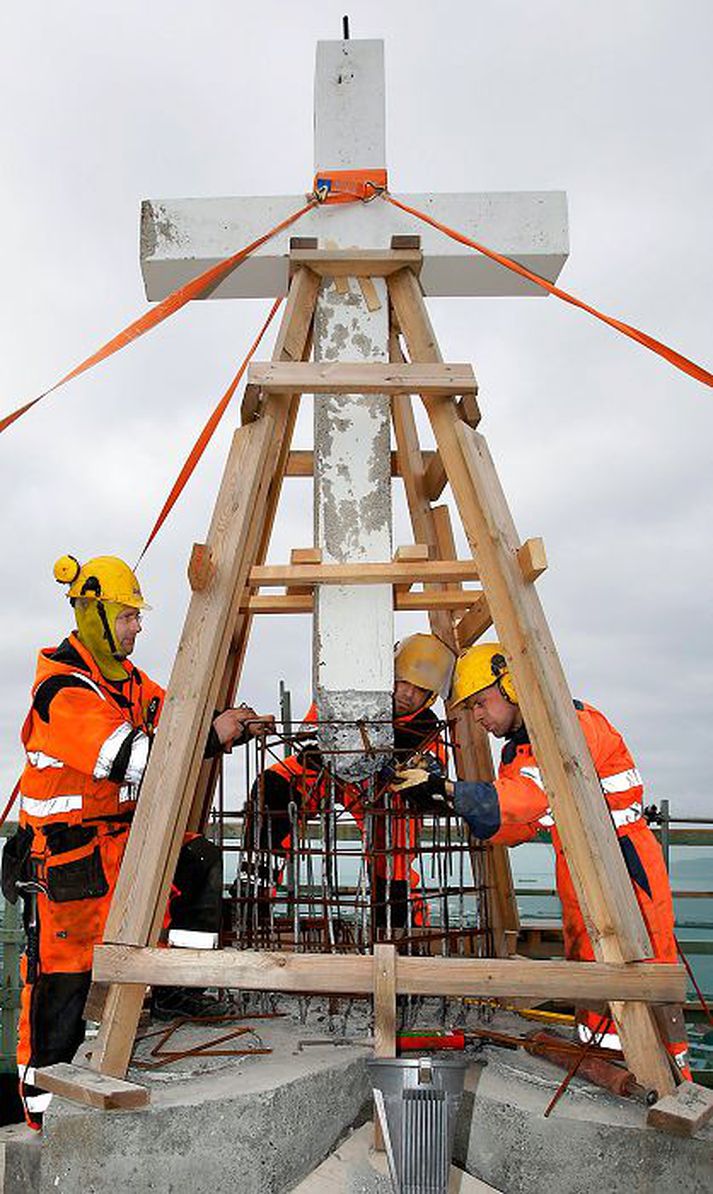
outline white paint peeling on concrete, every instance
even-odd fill
[[[289,240],[293,236],[315,236],[346,248],[381,249],[390,247],[392,235],[420,235],[424,262],[420,280],[426,296],[544,296],[544,291],[411,216],[378,199],[367,204],[339,205],[316,208],[263,246],[211,292],[209,298],[271,297],[287,293]],[[158,300],[214,264],[239,250],[305,204],[305,193],[284,196],[166,199],[145,202],[142,211],[141,266],[148,299]],[[569,253],[566,193],[561,191],[402,195],[392,186],[397,197],[555,282]],[[313,180],[304,178],[305,191]]]
[[[386,395],[325,394],[314,397],[314,494],[315,542],[322,550],[323,562],[377,562],[392,558],[390,450],[390,402]],[[320,719],[387,721],[391,718],[393,675],[393,599],[390,585],[324,587],[316,588],[313,651],[314,690]],[[315,360],[380,361],[388,360],[388,299],[384,279],[374,280],[381,308],[370,312],[355,279],[344,294],[329,280],[322,285],[315,318]],[[361,751],[364,743],[356,726],[325,727],[319,733],[324,748]],[[345,777],[355,778],[372,773],[379,761],[359,754],[337,756],[334,768]],[[390,725],[369,730],[371,742],[387,750],[393,739]]]

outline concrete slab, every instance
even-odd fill
[[[23,1123],[0,1128],[0,1194],[34,1194],[39,1187],[41,1148],[41,1136]]]
[[[646,1127],[644,1106],[631,1100],[616,1098],[576,1078],[548,1120],[542,1115],[563,1074],[540,1058],[488,1048],[484,1051],[487,1067],[470,1066],[456,1137],[454,1160],[467,1170],[509,1194],[590,1194],[595,1189],[611,1194],[674,1194],[683,1189],[688,1194],[705,1194],[713,1188],[713,1128],[709,1124],[694,1138],[686,1141]]]
[[[150,1074],[131,1068],[129,1079],[144,1082],[151,1087],[151,1105],[142,1111],[96,1112],[55,1098],[44,1122],[40,1184],[32,1187],[32,1194],[99,1194],[129,1190],[134,1194],[228,1194],[277,1194],[311,1171],[330,1151],[361,1113],[370,1094],[365,1062],[370,1050],[356,1047],[297,1049],[298,1035],[293,1021],[274,1020],[254,1021],[260,1041],[275,1050],[269,1057],[191,1059],[169,1064]],[[204,1024],[191,1030],[205,1038],[209,1033]],[[240,1048],[245,1037],[232,1043]]]
[[[368,1122],[357,1129],[308,1177],[294,1187],[293,1194],[391,1194],[392,1190],[385,1153],[376,1153],[373,1148],[374,1128],[373,1122]],[[449,1183],[448,1194],[499,1194],[490,1185],[452,1165]]]

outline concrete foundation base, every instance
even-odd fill
[[[684,1139],[665,1134],[645,1125],[645,1107],[629,1099],[620,1099],[575,1078],[547,1120],[543,1114],[564,1073],[541,1059],[526,1054],[488,1048],[484,1052],[487,1066],[470,1066],[455,1138],[454,1160],[468,1171],[508,1194],[639,1194],[707,1194],[713,1187],[713,1124],[706,1125],[694,1139]]]
[[[323,1015],[302,1024],[293,1017],[261,1019],[257,1014],[245,1021],[253,1030],[221,1047],[272,1048],[271,1054],[247,1057],[155,1058],[150,1054],[160,1037],[148,1035],[138,1046],[139,1059],[160,1069],[130,1071],[129,1077],[151,1087],[151,1105],[139,1111],[97,1112],[54,1098],[41,1136],[21,1126],[0,1129],[0,1194],[205,1194],[327,1194],[387,1194],[389,1187],[384,1155],[370,1152],[372,1125],[352,1134],[351,1129],[372,1114],[366,1063],[372,1049],[357,1044],[337,1045],[340,1025]],[[651,1194],[707,1194],[713,1187],[713,1122],[692,1139],[676,1138],[646,1126],[644,1106],[612,1096],[576,1078],[547,1120],[543,1113],[563,1074],[541,1058],[490,1047],[471,1057],[456,1133],[454,1165],[503,1194]],[[162,1047],[179,1051],[229,1029],[191,1025]],[[367,1035],[369,1019],[357,1009],[350,1014],[350,1034]],[[506,1016],[496,1022],[503,1031],[520,1031],[523,1023]],[[456,1190],[480,1189],[455,1173]],[[425,1009],[431,1023],[434,1009]]]

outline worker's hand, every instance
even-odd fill
[[[392,790],[402,796],[409,805],[421,812],[437,814],[443,814],[451,809],[452,803],[447,790],[452,787],[442,775],[437,775],[422,768],[406,768],[397,772],[391,785]]]
[[[259,715],[250,706],[242,705],[237,708],[229,708],[217,715],[213,722],[213,727],[225,752],[229,752],[233,746],[245,743],[248,739],[275,732],[275,719],[273,714]]]

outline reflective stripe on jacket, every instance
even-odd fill
[[[20,786],[20,823],[36,825],[60,821],[74,824],[99,818],[113,818],[133,810],[148,757],[151,733],[159,718],[164,690],[126,661],[127,681],[118,687],[104,679],[93,658],[73,632],[59,647],[45,649],[39,653],[32,704],[21,733],[27,759]]]

